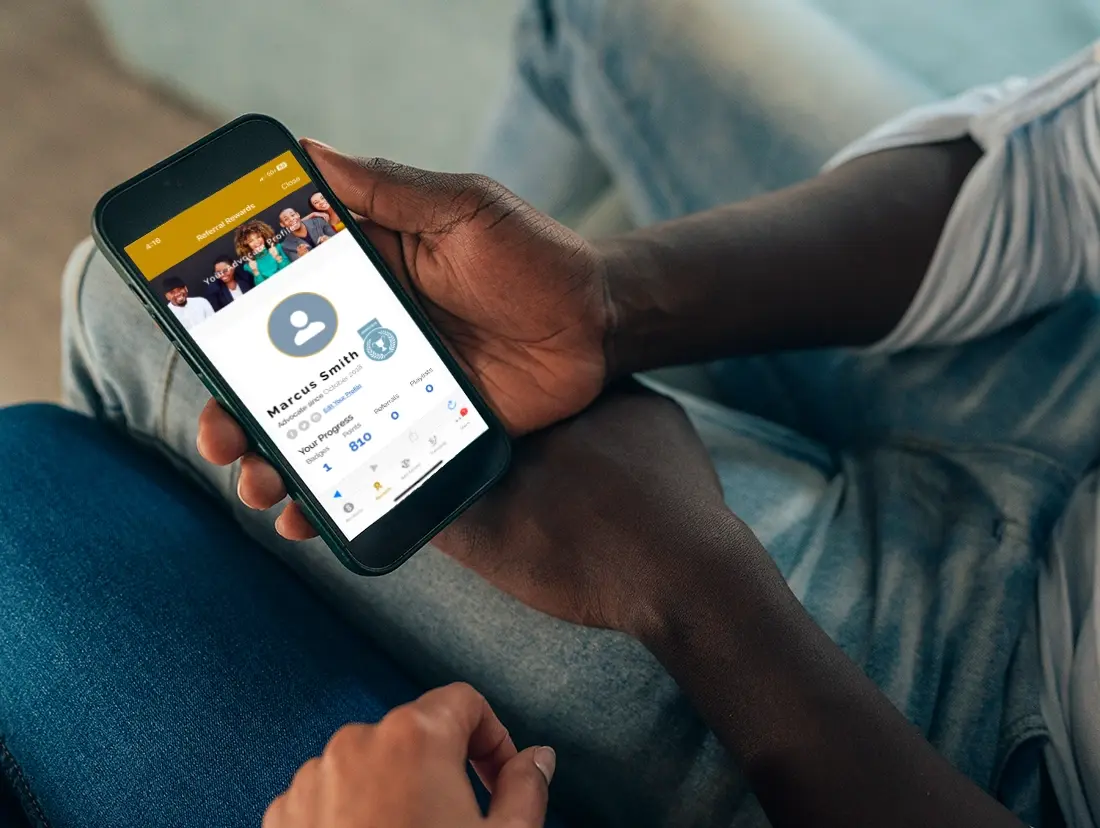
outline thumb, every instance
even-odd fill
[[[449,223],[453,197],[462,186],[457,175],[427,171],[403,165],[381,158],[355,158],[341,153],[325,144],[306,138],[300,142],[336,195],[349,209],[379,225],[393,231],[410,233],[437,232]]]
[[[556,755],[550,747],[532,747],[521,752],[507,762],[499,772],[493,791],[489,812],[489,823],[526,828],[543,828],[548,804],[548,788],[556,767]]]

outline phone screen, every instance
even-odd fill
[[[434,349],[291,151],[286,152],[181,212],[124,249],[142,273],[157,301],[162,301],[256,419],[349,541],[409,496],[489,428]]]

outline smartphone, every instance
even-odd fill
[[[93,233],[99,247],[210,392],[242,425],[253,448],[274,466],[327,545],[350,570],[371,576],[394,570],[504,475],[511,454],[504,429],[287,128],[265,115],[244,115],[105,194],[94,209]]]

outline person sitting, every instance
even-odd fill
[[[333,237],[336,233],[325,218],[320,217],[315,213],[303,219],[297,211],[288,207],[279,213],[279,221],[286,234],[280,243],[281,248],[291,262],[295,261],[314,247]]]
[[[189,297],[189,290],[183,281],[177,277],[168,277],[163,281],[162,289],[170,311],[181,321],[185,328],[191,328],[214,315],[214,309],[209,301],[202,297]]]
[[[757,30],[723,17],[731,4],[691,4],[692,18],[661,3],[530,3],[523,16],[522,65],[498,143],[477,168],[492,177],[426,172],[379,160],[364,163],[306,141],[310,157],[396,270],[406,249],[430,244],[408,283],[518,442],[510,476],[391,577],[363,580],[340,568],[293,500],[272,520],[287,488],[151,325],[106,260],[87,244],[72,258],[64,289],[68,401],[153,445],[217,493],[244,529],[409,672],[433,684],[465,679],[491,700],[520,744],[558,746],[554,801],[584,825],[960,828],[1066,824],[1089,828],[1100,811],[1096,709],[1096,557],[1100,475],[1100,169],[1100,69],[1094,49],[1032,83],[1013,81],[935,105],[814,15]],[[322,813],[421,827],[441,824],[423,806],[467,758],[450,734],[405,710],[403,735],[351,730],[295,777],[286,760],[269,826],[339,826]],[[136,716],[78,744],[81,757],[109,744],[145,745],[141,766],[178,779],[182,757],[231,754],[233,781],[246,780],[271,741],[345,696],[352,657],[302,671],[296,657],[334,652],[322,630],[265,643],[264,687],[309,677],[290,712],[242,703],[220,709],[226,729],[168,752]],[[641,230],[591,243],[552,219],[564,172],[548,141],[560,138],[596,179],[618,183]],[[622,385],[635,372],[702,363],[707,397],[675,392],[675,403]],[[30,741],[43,730],[40,700],[22,691],[4,697],[23,714]],[[284,606],[240,587],[222,597],[217,608]],[[37,614],[10,627],[37,630],[44,575],[22,579]],[[238,685],[209,663],[204,702]],[[158,646],[175,627],[153,614],[122,613],[146,621]],[[414,746],[420,761],[399,764],[371,745]],[[164,732],[189,736],[215,717],[198,712]],[[518,153],[516,135],[538,125],[547,137]],[[208,651],[169,634],[174,656]],[[101,505],[95,514],[130,520],[123,502]],[[193,599],[177,606],[186,621],[209,603]],[[204,645],[238,629],[221,620]],[[93,779],[85,761],[54,761]],[[464,790],[469,818],[449,825],[482,824]],[[774,4],[733,4],[780,16]],[[135,676],[132,658],[112,674]],[[366,781],[391,781],[381,797]]]
[[[215,311],[219,311],[234,301],[240,298],[254,286],[253,278],[246,270],[239,268],[232,258],[223,255],[214,260],[214,274],[216,279],[207,294],[207,298]]]
[[[239,227],[234,233],[234,243],[238,256],[244,260],[246,267],[253,277],[255,287],[287,266],[289,262],[284,253],[280,252],[273,228],[265,222],[258,220],[252,220]]]

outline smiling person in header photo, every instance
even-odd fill
[[[335,210],[330,204],[322,193],[316,191],[310,198],[310,204],[315,211],[307,216],[305,220],[316,217],[325,219],[329,224],[337,232],[344,229],[345,225],[340,219]]]
[[[254,285],[258,285],[289,264],[287,257],[279,249],[273,228],[265,222],[258,220],[252,220],[240,226],[235,232],[234,243],[237,254],[244,259],[246,268],[253,277]]]
[[[164,280],[162,288],[169,308],[187,329],[191,328],[214,315],[215,311],[211,304],[207,299],[200,297],[189,297],[189,290],[182,280],[176,277],[169,277]]]
[[[248,292],[254,285],[252,276],[243,268],[238,267],[234,260],[228,256],[219,256],[214,262],[213,269],[216,279],[207,295],[208,300],[215,311],[219,311]]]
[[[313,213],[303,219],[295,209],[288,207],[279,213],[279,223],[286,232],[280,244],[283,251],[292,263],[317,245],[334,236],[336,232],[329,223],[325,214]]]

